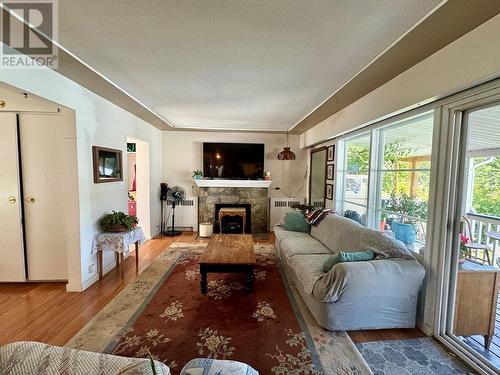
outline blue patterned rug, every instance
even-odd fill
[[[427,337],[415,339],[379,341],[355,344],[358,349],[375,375],[414,375],[418,374],[427,375],[439,375],[474,374],[474,371],[471,369],[459,359],[448,354],[444,348],[432,338]]]

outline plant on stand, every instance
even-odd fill
[[[133,230],[138,224],[138,220],[136,216],[127,215],[123,212],[112,211],[112,213],[104,215],[99,221],[99,225],[102,231],[107,232],[124,232]]]

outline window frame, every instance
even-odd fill
[[[429,191],[432,185],[432,161],[433,139],[430,144],[431,154],[431,168],[419,168],[395,170],[387,170],[383,168],[384,158],[384,145],[383,132],[398,127],[406,126],[406,122],[419,117],[430,116],[433,120],[431,132],[434,138],[436,122],[436,117],[435,108],[430,108],[426,107],[384,120],[338,138],[338,155],[339,165],[342,165],[342,169],[338,168],[336,172],[337,176],[336,190],[341,193],[337,195],[336,207],[338,212],[345,212],[345,203],[357,205],[366,209],[367,216],[366,221],[366,226],[372,229],[379,230],[379,225],[381,213],[382,181],[383,172],[396,172],[400,171],[409,172],[429,172]],[[367,194],[367,202],[366,206],[348,201],[345,197],[345,183],[347,171],[347,142],[369,136],[369,152]],[[429,193],[428,204],[431,198]],[[428,225],[429,215],[428,213],[427,223]],[[427,232],[425,235],[427,243]]]

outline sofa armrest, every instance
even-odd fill
[[[408,297],[417,299],[419,290],[425,274],[424,268],[415,260],[389,259],[361,262],[352,262],[340,263],[336,265],[327,273],[322,276],[316,283],[314,287],[313,293],[315,297],[324,302],[329,303],[341,302],[347,299],[354,298],[358,299],[366,297],[372,298],[376,296],[394,298]]]

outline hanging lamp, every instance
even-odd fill
[[[284,147],[282,151],[278,154],[278,160],[294,160],[297,158],[296,157],[295,153],[290,150],[289,138],[289,134],[287,131],[287,146]]]

